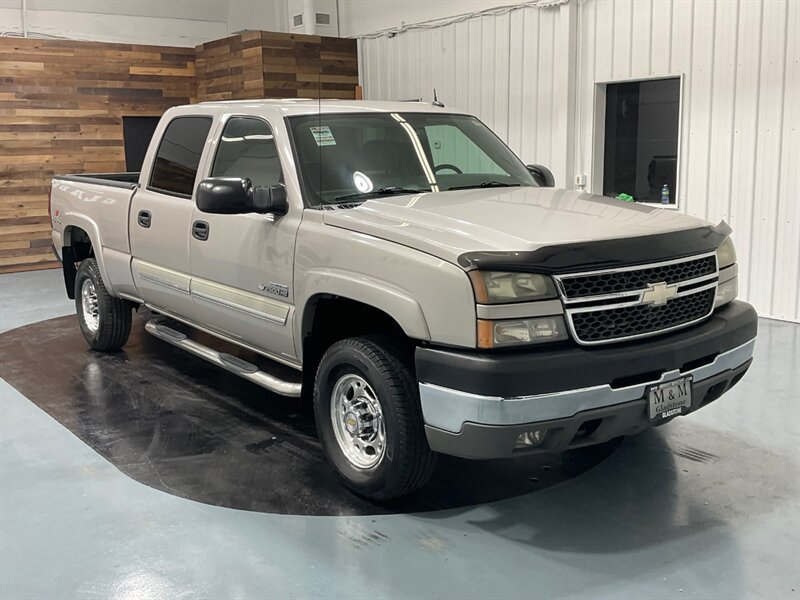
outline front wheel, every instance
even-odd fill
[[[131,330],[132,314],[131,305],[128,301],[111,296],[104,285],[95,258],[88,258],[82,261],[76,275],[75,284],[75,301],[81,332],[92,349],[104,352],[119,350],[127,341]]]
[[[386,500],[411,493],[424,485],[433,471],[435,456],[427,445],[416,382],[400,347],[391,338],[365,337],[345,339],[332,345],[322,358],[315,381],[314,405],[317,428],[326,456],[345,485],[360,495],[377,500]]]

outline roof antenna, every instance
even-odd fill
[[[444,103],[440,102],[437,97],[436,89],[434,87],[433,94],[433,100],[432,105],[438,107],[445,107]]]

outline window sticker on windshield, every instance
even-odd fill
[[[336,142],[328,125],[327,126],[311,127],[310,129],[318,146],[336,145]]]

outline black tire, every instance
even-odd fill
[[[108,292],[103,282],[95,258],[89,258],[82,261],[77,272],[75,282],[75,300],[80,328],[86,341],[92,349],[103,352],[110,352],[119,350],[127,341],[131,330],[132,314],[132,306],[130,302],[111,296]],[[88,280],[94,288],[97,301],[97,311],[98,323],[94,329],[90,324],[91,319],[84,312],[83,291],[84,285]]]
[[[378,336],[346,339],[333,344],[321,359],[314,385],[314,410],[318,434],[327,458],[344,485],[359,495],[376,500],[387,500],[408,494],[420,488],[428,481],[435,465],[435,455],[429,448],[424,429],[417,384],[401,346],[391,339]],[[360,376],[372,387],[380,403],[385,431],[385,449],[379,463],[369,468],[361,468],[348,459],[337,441],[331,414],[332,394],[337,381],[349,374]]]

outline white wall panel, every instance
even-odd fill
[[[733,226],[740,262],[740,296],[752,302],[762,315],[800,322],[800,195],[797,191],[800,168],[800,1],[790,0],[574,0],[568,5],[546,8],[524,8],[500,17],[486,16],[437,28],[360,41],[361,78],[368,99],[431,98],[434,86],[445,103],[472,112],[496,130],[525,161],[551,165],[559,185],[570,185],[575,174],[587,174],[591,191],[601,191],[601,183],[590,178],[602,156],[594,139],[603,132],[594,110],[599,84],[609,81],[683,75],[678,196],[679,210],[716,222],[724,219]]]
[[[27,10],[27,28],[31,35],[44,35],[71,39],[110,42],[183,46],[188,47],[224,37],[228,34],[227,22],[223,21],[212,21],[131,15],[119,15],[70,11],[44,10]],[[0,31],[21,34],[23,30],[21,11],[16,8],[7,8],[0,6]]]
[[[762,41],[759,49],[762,67],[759,72],[757,104],[756,155],[752,197],[751,243],[747,295],[758,306],[770,306],[775,283],[772,266],[775,259],[775,246],[778,225],[779,185],[782,162],[780,155],[784,106],[783,85],[785,77],[786,23],[786,6],[775,2],[764,3],[762,18]],[[800,93],[795,99],[800,102]],[[799,170],[796,163],[793,170]]]
[[[567,119],[562,117],[563,101],[555,96],[556,86],[567,87],[557,77],[568,78],[559,61],[557,33],[563,10],[572,8],[562,7],[521,9],[501,16],[484,16],[430,30],[413,30],[391,37],[368,38],[360,40],[361,77],[366,99],[402,99],[423,98],[430,101],[436,87],[439,99],[447,104],[476,114],[510,144],[523,160],[552,166],[557,181],[564,183],[566,178]]]
[[[228,7],[227,18],[228,33],[246,30],[289,31],[289,10],[288,3],[283,1],[261,2],[255,2],[251,0],[227,0]],[[323,35],[332,35],[327,32]],[[226,3],[217,1],[223,5]]]
[[[272,31],[288,31],[288,0],[282,0],[59,0],[27,0],[27,26],[31,35],[43,35],[97,41],[192,46],[224,37],[231,33],[245,29],[260,29]],[[0,32],[22,33],[22,0],[0,0]],[[319,0],[321,8],[335,7],[334,0]],[[331,31],[318,32],[327,35],[336,35],[334,26]]]
[[[513,0],[349,0],[339,0],[341,35],[347,37],[354,37],[388,29],[400,27],[404,24],[412,24],[505,6],[513,3]]]
[[[632,2],[631,32],[630,41],[631,48],[643,48],[643,51],[632,51],[631,54],[630,68],[631,72],[649,72],[651,69],[651,61],[652,47],[649,38],[653,29],[652,23],[653,13],[653,3],[648,1],[642,2]]]
[[[160,0],[26,0],[27,10],[34,11],[69,12],[91,14],[104,14],[118,16],[131,16],[185,20],[195,20],[217,22],[224,22],[227,17],[227,3],[216,0],[174,0],[170,1]],[[0,0],[0,6],[20,10],[22,6],[22,0]]]
[[[730,175],[732,182],[730,204],[730,222],[735,231],[734,237],[742,257],[740,272],[740,288],[745,295],[750,288],[750,279],[752,261],[751,252],[753,245],[752,230],[755,184],[756,149],[758,122],[759,80],[761,68],[760,50],[762,42],[762,3],[740,2],[739,35],[737,65],[737,84],[733,94],[736,105],[734,116],[733,163]],[[709,215],[710,220],[717,215]]]
[[[800,196],[798,192],[798,178],[800,171],[800,96],[800,2],[789,2],[787,7],[786,30],[786,50],[784,62],[783,103],[780,147],[778,153],[781,165],[778,192],[779,198],[776,222],[777,226],[773,268],[775,287],[768,313],[773,315],[790,314],[793,304],[795,318],[800,314]]]
[[[797,2],[784,0],[608,0],[588,0],[580,5],[578,34],[583,45],[576,80],[579,94],[580,120],[592,119],[597,84],[605,81],[683,74],[679,198],[680,210],[716,222],[724,219],[732,225],[740,262],[740,296],[753,303],[762,315],[799,321],[800,202],[785,174],[798,174],[800,91],[798,52],[800,21]],[[591,175],[594,162],[600,160],[584,132],[576,148],[578,169]],[[589,189],[600,190],[600,182],[590,182]]]

